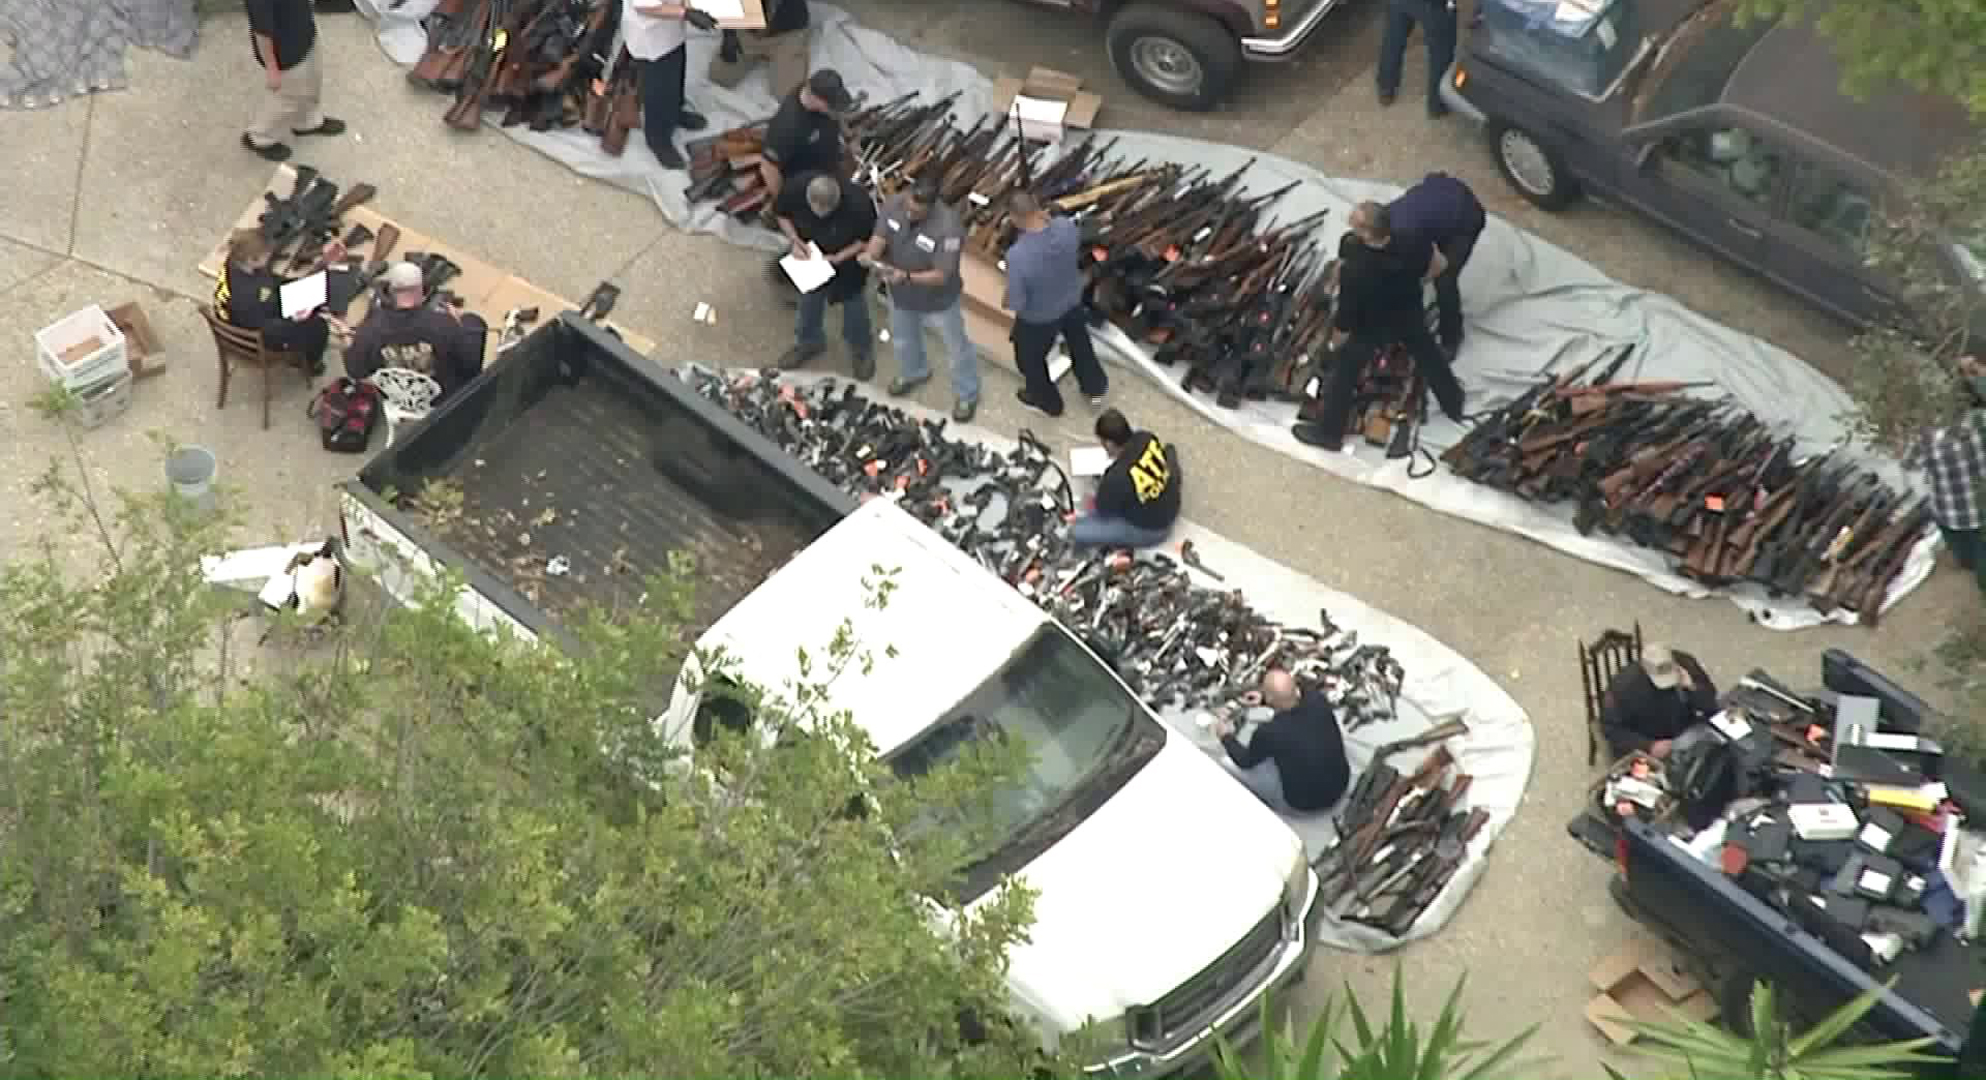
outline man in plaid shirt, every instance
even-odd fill
[[[1982,499],[1986,493],[1986,419],[1986,363],[1972,356],[1961,357],[1958,367],[1974,397],[1974,407],[1952,425],[1924,432],[1906,455],[1904,466],[1923,468],[1929,478],[1931,506],[1944,541],[1962,567],[1973,573],[1982,590],[1986,592],[1986,535],[1981,535],[1986,516],[1982,514]]]

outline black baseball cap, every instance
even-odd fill
[[[852,106],[853,100],[838,72],[833,69],[821,69],[811,75],[806,85],[810,93],[825,102],[833,109],[838,111],[845,110]]]

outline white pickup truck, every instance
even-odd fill
[[[776,696],[794,675],[798,649],[819,649],[850,619],[856,640],[881,655],[867,672],[845,671],[830,684],[828,708],[848,711],[897,773],[914,774],[992,732],[1026,740],[1032,765],[1005,799],[1005,839],[965,869],[968,897],[980,897],[1010,874],[1038,891],[1030,940],[1010,953],[1009,989],[1016,1014],[1036,1024],[1048,1046],[1090,1023],[1116,1045],[1091,1067],[1107,1075],[1165,1075],[1205,1057],[1214,1031],[1247,1038],[1265,994],[1301,976],[1313,944],[1308,925],[1319,887],[1296,834],[1201,751],[1155,716],[1084,644],[993,575],[887,501],[856,504],[661,369],[569,316],[543,328],[367,466],[341,497],[347,555],[404,600],[442,565],[464,575],[458,610],[480,627],[505,626],[532,639],[560,638],[554,615],[580,600],[607,604],[675,550],[696,554],[705,619],[697,653],[725,656],[725,672]],[[460,547],[441,541],[382,497],[446,477],[487,514],[505,501],[560,509],[540,541],[573,561],[619,558],[633,573],[522,574],[504,539],[465,529]],[[704,673],[691,660],[661,721],[672,738],[693,749]],[[864,605],[874,567],[893,573],[888,604]]]

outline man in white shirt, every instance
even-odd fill
[[[707,127],[707,119],[685,104],[686,60],[685,23],[708,31],[716,26],[710,16],[686,3],[649,3],[638,0],[623,0],[622,30],[627,51],[640,64],[642,130],[652,154],[666,169],[685,170],[688,164],[671,140],[677,127],[694,132]]]

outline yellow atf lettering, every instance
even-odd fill
[[[1164,446],[1154,438],[1129,471],[1136,496],[1141,503],[1149,502],[1166,492],[1169,480],[1169,470],[1165,459]]]

